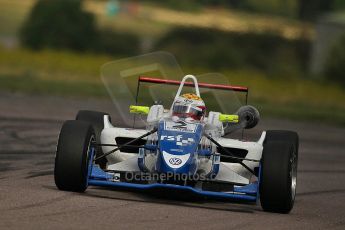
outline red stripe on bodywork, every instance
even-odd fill
[[[219,89],[237,91],[244,92],[248,92],[248,87],[236,86],[225,85],[219,84],[199,83],[198,84],[200,88],[208,88]],[[143,77],[139,77],[139,81],[142,82],[146,82],[160,84],[180,85],[181,81],[173,80],[162,79],[156,78],[147,77],[141,76]],[[185,85],[188,86],[193,87],[195,83],[191,82],[185,82]]]

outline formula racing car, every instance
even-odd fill
[[[84,192],[89,185],[144,190],[165,190],[190,193],[202,197],[255,203],[259,200],[264,211],[287,213],[293,208],[296,192],[298,148],[298,134],[291,131],[270,130],[264,131],[256,141],[249,141],[227,137],[233,130],[254,128],[259,121],[259,111],[252,106],[244,105],[231,115],[216,111],[208,111],[200,89],[210,89],[225,91],[247,92],[248,88],[222,84],[200,83],[194,75],[186,75],[181,81],[139,76],[138,83],[174,85],[179,87],[169,108],[157,102],[150,106],[136,105],[129,106],[129,111],[137,117],[144,117],[145,128],[117,127],[113,125],[109,114],[101,112],[83,110],[78,113],[75,120],[66,121],[62,126],[57,146],[54,175],[56,186],[61,190],[67,191]]]

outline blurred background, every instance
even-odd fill
[[[341,0],[190,0],[186,1],[136,0],[0,0],[0,92],[5,95],[16,94],[83,98],[108,98],[99,76],[101,65],[109,61],[161,50],[170,52],[175,55],[185,73],[200,74],[211,72],[220,72],[227,76],[232,84],[248,86],[251,90],[249,103],[258,107],[264,117],[274,117],[345,125],[345,1]]]

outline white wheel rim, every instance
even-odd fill
[[[296,193],[297,179],[297,161],[296,152],[294,151],[290,160],[291,166],[290,176],[291,178],[291,190],[292,200],[296,199],[295,198]]]

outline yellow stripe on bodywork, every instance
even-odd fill
[[[150,108],[146,106],[137,106],[131,105],[130,108],[130,113],[141,114],[145,114],[146,116],[149,112]]]
[[[239,121],[239,116],[237,115],[224,114],[220,114],[219,117],[219,121],[224,122],[234,123],[238,123]]]

